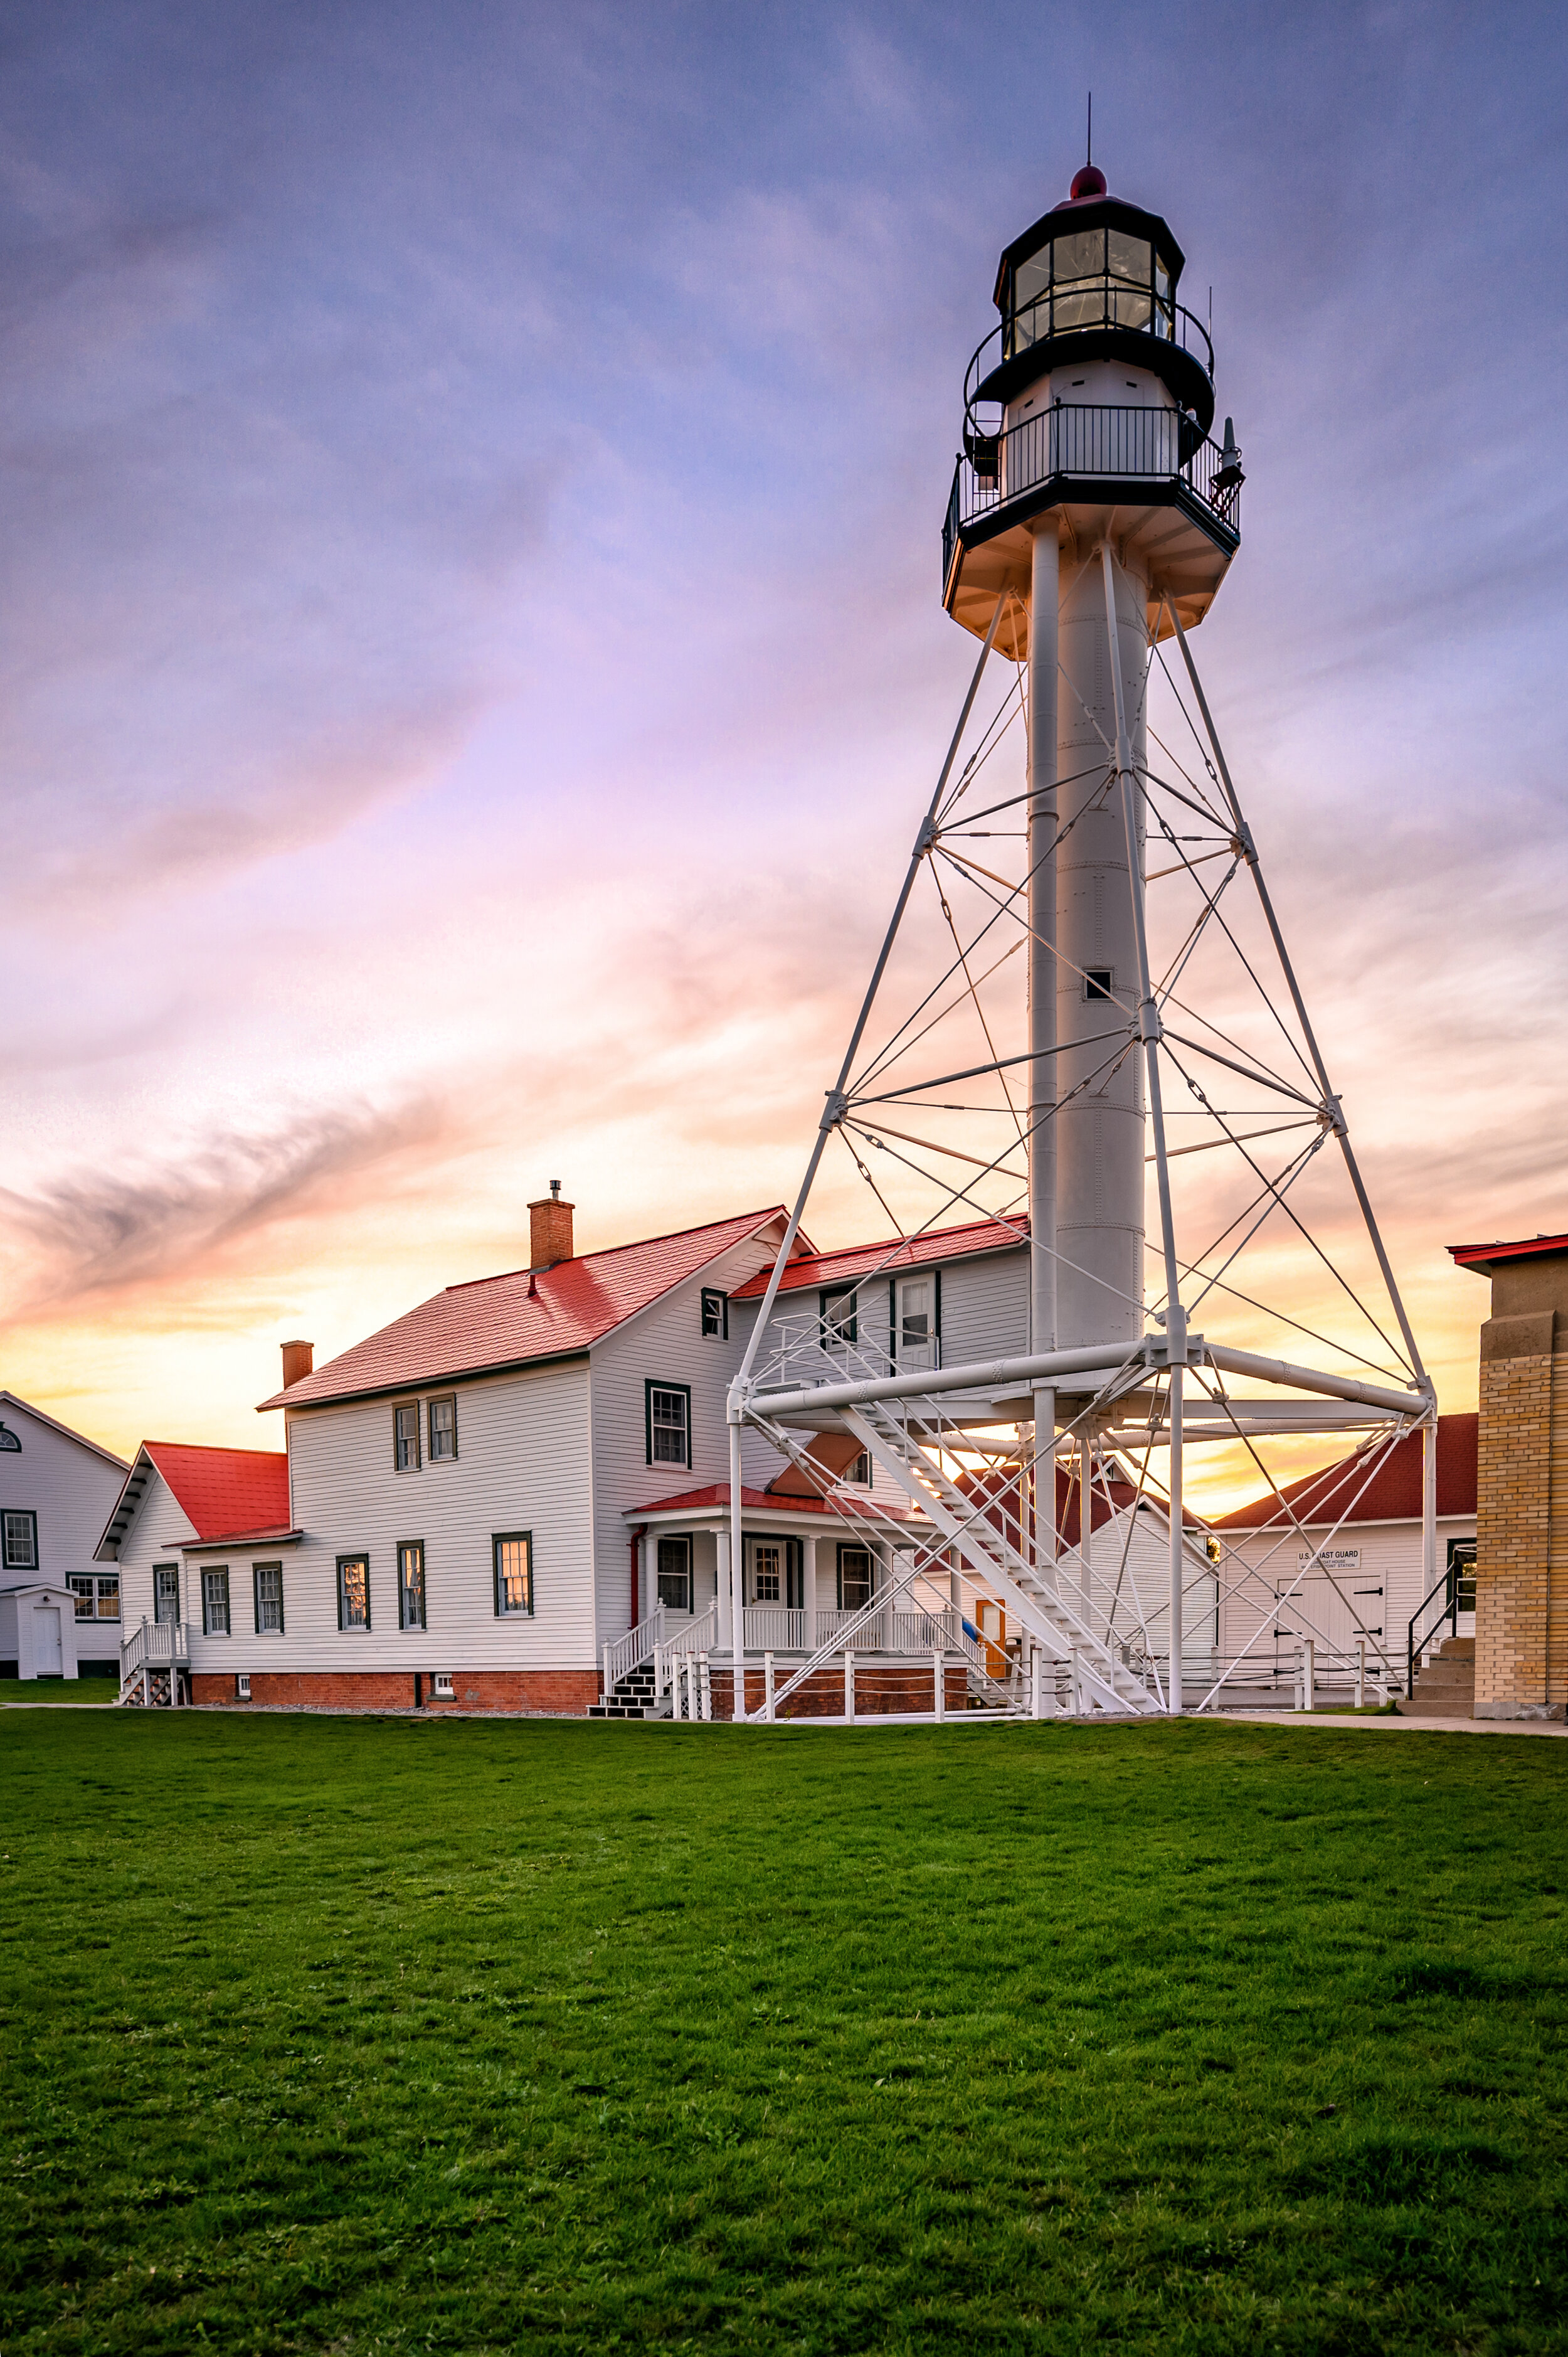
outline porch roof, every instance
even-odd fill
[[[728,1485],[714,1483],[656,1501],[626,1512],[624,1519],[632,1522],[727,1512],[731,1500]],[[845,1517],[826,1500],[806,1495],[742,1488],[743,1512],[793,1519],[803,1513],[842,1521]],[[917,1524],[923,1519],[911,1510],[887,1505],[868,1496],[856,1503],[866,1519],[898,1525]]]

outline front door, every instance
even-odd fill
[[[34,1606],[34,1654],[35,1674],[38,1676],[63,1676],[63,1652],[59,1607],[56,1606]]]

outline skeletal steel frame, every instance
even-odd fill
[[[745,1717],[741,1442],[748,1425],[804,1471],[839,1518],[887,1540],[887,1520],[803,1449],[797,1433],[812,1417],[853,1433],[919,1520],[911,1565],[889,1585],[896,1598],[946,1555],[1004,1599],[1037,1654],[1069,1666],[1074,1697],[1105,1710],[1184,1709],[1184,1608],[1212,1582],[1216,1604],[1267,1585],[1269,1609],[1239,1653],[1208,1683],[1197,1708],[1215,1706],[1286,1600],[1311,1630],[1296,1594],[1315,1566],[1357,1617],[1324,1557],[1391,1449],[1415,1428],[1423,1434],[1423,1567],[1428,1587],[1435,1577],[1435,1400],[1174,598],[1162,599],[1198,717],[1158,658],[1197,749],[1198,776],[1155,735],[1166,769],[1135,764],[1123,682],[1115,554],[1109,538],[1098,545],[1114,704],[1114,743],[1089,715],[1106,758],[1070,780],[1036,758],[1023,664],[955,781],[954,772],[1011,593],[999,597],[776,1255],[729,1402],[729,1544],[720,1550],[737,1718]],[[897,1227],[865,1157],[869,1150],[937,1188],[938,1208],[848,1281],[859,1289],[910,1265],[909,1247],[960,1208],[978,1212],[1029,1248],[1032,1335],[1053,1332],[1058,1247],[1054,1222],[1055,1122],[1065,1106],[1103,1084],[1131,1054],[1144,1064],[1163,1294],[1139,1342],[1030,1352],[1003,1361],[899,1372],[895,1357],[835,1382],[818,1331],[813,1382],[789,1381],[790,1361],[813,1362],[809,1339],[762,1353],[823,1155],[835,1134]],[[1133,992],[1105,985],[1105,1031],[1058,1044],[1054,1014],[1057,971],[1094,981],[1058,952],[1055,935],[1055,859],[1077,822],[1059,823],[1058,787],[1097,776],[1093,807],[1119,806],[1127,847],[1136,970]],[[1313,1511],[1318,1541],[1283,1495],[1255,1539],[1275,1541],[1256,1565],[1228,1543],[1198,1544],[1183,1504],[1187,1442],[1228,1437],[1269,1480],[1255,1438],[1352,1426],[1368,1436]],[[1248,1248],[1276,1213],[1353,1305],[1387,1358],[1372,1358],[1229,1282]],[[1164,1676],[1134,1577],[1140,1667],[1131,1667],[1133,1628],[1117,1621],[1133,1540],[1131,1521],[1110,1607],[1092,1566],[1095,1495],[1111,1503],[1114,1482],[1168,1525]],[[930,868],[952,953],[869,1059],[856,1066],[923,868]],[[1385,1297],[1374,1310],[1287,1198],[1333,1137]],[[1179,1251],[1171,1162],[1229,1147],[1250,1176],[1247,1202],[1196,1255]],[[1228,944],[1294,1062],[1284,1071],[1195,1003],[1199,949]],[[1264,1314],[1381,1380],[1259,1355],[1192,1330],[1193,1311],[1208,1300]],[[1026,1049],[1004,1055],[978,994],[1023,946],[1032,971]],[[889,1087],[897,1067],[955,1014],[977,1017],[985,1056]],[[1145,909],[1146,885],[1184,874],[1198,905],[1160,974],[1153,966]],[[1223,903],[1241,868],[1249,870],[1294,1030],[1240,940]],[[958,1113],[1004,1118],[1010,1136],[990,1156],[883,1121],[883,1107],[903,1119]],[[1026,784],[950,820],[1021,715],[1030,746]],[[1022,815],[1026,874],[1015,881],[953,844],[1019,834],[976,822]],[[1054,1468],[1063,1457],[1077,1464],[1080,1544],[1058,1553]],[[1164,1082],[1168,1072],[1219,1135],[1172,1146]],[[844,1643],[842,1626],[763,1706],[767,1716]],[[954,915],[942,865],[977,897],[983,919],[964,933]],[[1293,1534],[1306,1549],[1288,1587],[1264,1581],[1267,1564]],[[1056,1077],[1067,1049],[1102,1049],[1100,1062],[1063,1092]],[[1208,1068],[1263,1097],[1234,1107],[1214,1102]],[[991,1080],[1000,1092],[994,1105],[932,1095]],[[1272,1177],[1252,1147],[1288,1137],[1287,1161]],[[1202,823],[1197,835],[1177,834],[1165,802]],[[995,1207],[976,1191],[991,1180],[1017,1190]],[[1090,1397],[1058,1429],[1058,1396]],[[1263,1395],[1232,1394],[1228,1375],[1271,1387]],[[929,1157],[963,1166],[956,1179],[928,1168]],[[1169,1460],[1163,1482],[1150,1469],[1157,1448]],[[1028,1082],[1026,1106],[1015,1096],[1011,1075]],[[1212,886],[1197,870],[1228,862]],[[996,955],[1002,926],[1020,933]]]

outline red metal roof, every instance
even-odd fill
[[[669,1497],[653,1500],[642,1507],[627,1511],[625,1520],[635,1521],[671,1512],[695,1513],[727,1508],[731,1497],[727,1484],[714,1484]],[[747,1512],[830,1513],[840,1512],[824,1499],[745,1488],[742,1493],[743,1509]],[[910,1510],[887,1505],[868,1496],[857,1499],[857,1510],[870,1519],[901,1522],[917,1519]]]
[[[290,1514],[286,1454],[278,1452],[146,1442],[141,1453],[151,1459],[201,1540],[263,1533],[274,1534],[288,1530]]]
[[[1390,1451],[1359,1499],[1355,1496],[1367,1476],[1353,1456],[1213,1520],[1212,1527],[1223,1531],[1264,1527],[1280,1516],[1286,1503],[1300,1521],[1363,1523],[1420,1520],[1422,1512],[1423,1437],[1419,1432],[1405,1435]],[[1477,1488],[1477,1415],[1455,1414],[1438,1417],[1436,1511],[1439,1517],[1467,1518],[1476,1514]]]
[[[989,1219],[908,1239],[893,1238],[875,1243],[822,1254],[808,1253],[789,1263],[781,1281],[781,1292],[832,1285],[870,1272],[895,1274],[988,1252],[1024,1248],[1028,1237],[1028,1218],[1023,1214],[1008,1223]],[[759,1297],[766,1290],[768,1272],[764,1271],[734,1292],[735,1300]]]
[[[1568,1234],[1564,1234],[1485,1244],[1447,1246],[1457,1265],[1487,1274],[1492,1263],[1505,1260],[1542,1256],[1568,1250]]]
[[[595,1342],[727,1250],[784,1214],[780,1206],[681,1232],[582,1256],[532,1273],[528,1268],[450,1287],[261,1405],[261,1409],[312,1405],[381,1394],[584,1352]]]

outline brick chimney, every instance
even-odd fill
[[[283,1387],[286,1389],[313,1372],[314,1346],[311,1341],[289,1340],[282,1344]]]
[[[529,1203],[531,1225],[530,1265],[536,1270],[547,1268],[574,1256],[573,1230],[574,1204],[561,1199],[560,1180],[552,1180],[550,1196]]]

